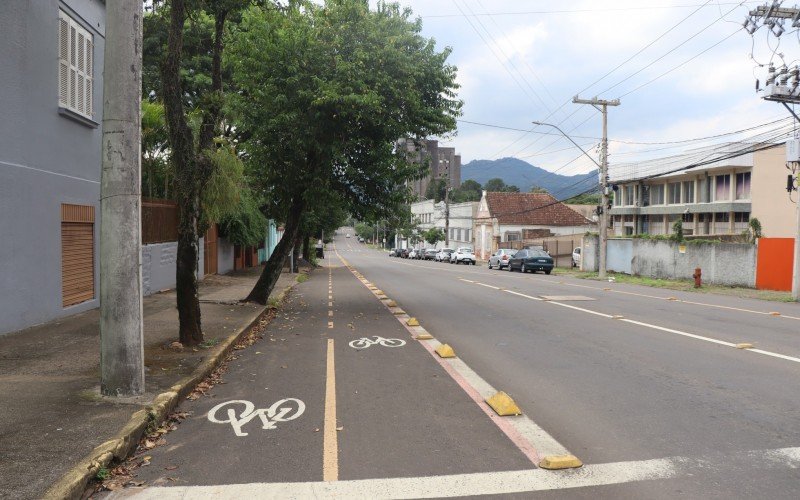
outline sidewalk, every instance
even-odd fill
[[[151,405],[155,397],[196,377],[199,371],[207,370],[232,338],[258,320],[265,308],[257,305],[236,303],[251,289],[261,270],[257,268],[224,276],[208,276],[200,284],[202,318],[206,343],[197,349],[177,349],[169,345],[178,338],[178,322],[174,291],[152,295],[144,299],[144,322],[146,395],[122,401],[104,398],[99,393],[99,309],[90,311],[0,337],[0,399],[3,403],[0,421],[0,498],[40,498],[48,488],[101,444],[113,438],[130,422],[133,414]],[[275,287],[274,298],[296,283],[296,275],[283,274]]]

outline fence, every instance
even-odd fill
[[[179,209],[176,203],[170,200],[147,198],[143,198],[142,203],[142,244],[146,244],[172,242],[177,241],[178,237]]]
[[[541,247],[550,254],[554,261],[556,267],[572,267],[572,253],[575,248],[581,246],[582,235],[569,235],[567,236],[533,239],[527,239],[518,241],[502,242],[499,244],[501,248],[508,248],[516,250],[524,248]]]

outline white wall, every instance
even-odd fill
[[[176,266],[177,242],[168,242],[164,243],[142,245],[142,273],[143,295],[147,296],[158,292],[162,290],[175,288],[176,282]],[[198,279],[203,279],[204,259],[204,239],[201,237],[199,245]]]
[[[217,244],[217,274],[225,274],[234,270],[234,245],[222,237],[218,237]]]

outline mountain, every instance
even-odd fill
[[[462,182],[469,179],[475,180],[482,185],[491,178],[500,178],[508,185],[516,185],[522,192],[527,192],[534,186],[542,187],[557,199],[562,200],[589,190],[593,187],[597,187],[598,177],[597,172],[570,176],[553,173],[516,158],[509,157],[496,160],[474,160],[462,166],[461,173]]]

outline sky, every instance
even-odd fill
[[[454,146],[465,164],[473,160],[513,156],[558,174],[571,175],[596,170],[596,166],[553,128],[540,126],[530,132],[534,120],[558,125],[596,158],[602,127],[601,114],[589,105],[572,104],[572,97],[579,93],[581,98],[621,99],[621,105],[609,108],[608,119],[611,170],[657,158],[685,153],[712,142],[740,140],[765,129],[720,138],[675,144],[652,144],[708,137],[784,119],[778,125],[790,126],[789,113],[779,104],[762,100],[754,88],[757,76],[763,83],[766,70],[760,65],[783,60],[789,64],[800,56],[800,34],[789,26],[779,40],[762,28],[752,36],[741,27],[749,11],[764,2],[733,2],[722,0],[572,0],[556,2],[545,0],[399,0],[423,20],[423,35],[436,40],[438,48],[452,47],[449,62],[458,67],[459,96],[465,103],[455,136],[439,138],[442,145]]]

